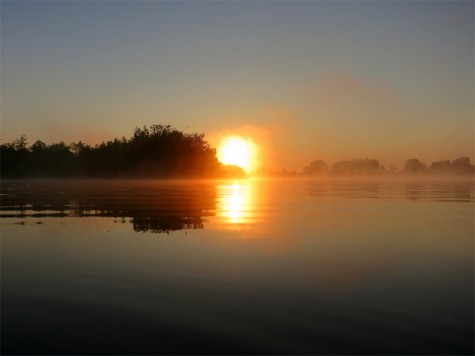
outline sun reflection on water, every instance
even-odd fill
[[[244,183],[233,183],[219,186],[220,205],[219,207],[220,215],[226,219],[226,222],[235,225],[239,225],[249,223],[252,217],[252,189],[250,184]]]

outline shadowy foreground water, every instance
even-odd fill
[[[0,221],[1,228],[1,352],[7,354],[474,354],[474,187],[472,181],[320,181],[316,180],[296,181],[140,181],[3,181],[1,187]]]

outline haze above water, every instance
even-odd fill
[[[472,354],[474,339],[474,184],[472,180],[331,181],[317,180],[166,181],[3,181],[1,188],[2,354],[106,354],[209,353],[412,354]]]

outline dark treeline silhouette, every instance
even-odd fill
[[[370,174],[379,174],[384,170],[377,159],[354,159],[352,160],[339,161],[333,164],[331,169],[331,173],[338,175],[350,175],[357,174],[355,175]]]
[[[336,175],[372,175],[384,173],[384,167],[380,165],[379,161],[375,159],[354,159],[352,160],[346,160],[337,162],[332,165],[330,170],[328,165],[322,160],[315,160],[313,161],[303,168],[303,174],[306,175],[329,175],[327,174]]]
[[[184,133],[168,125],[153,125],[149,127],[136,128],[130,140],[122,137],[93,146],[86,144],[81,141],[67,145],[62,141],[48,145],[41,141],[37,141],[29,147],[25,135],[12,142],[0,145],[1,173],[1,178],[101,178],[122,177],[126,178],[143,177],[176,178],[182,177],[211,178],[244,176],[244,171],[240,167],[223,165],[218,162],[215,149],[204,138],[204,134],[194,133]]]
[[[424,174],[443,175],[473,175],[475,172],[475,167],[471,163],[469,157],[460,157],[454,160],[442,160],[434,162],[429,165],[414,158],[408,159],[405,163],[402,171],[397,171],[394,166],[387,169],[381,165],[377,159],[357,159],[340,161],[333,164],[330,169],[328,165],[322,160],[315,160],[311,162],[303,168],[303,174],[307,176],[326,175],[332,175],[336,176],[343,175],[372,175],[395,174],[399,174],[420,175]]]
[[[460,157],[452,161],[448,160],[441,160],[431,163],[429,166],[417,159],[413,158],[406,161],[404,167],[404,172],[412,174],[423,174],[427,173],[432,174],[474,174],[474,165],[471,165],[470,158],[468,157]]]
[[[304,167],[303,170],[303,174],[308,175],[319,175],[326,174],[329,172],[329,168],[327,164],[322,160],[315,160],[308,164],[310,165]]]

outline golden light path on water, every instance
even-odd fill
[[[235,183],[222,185],[218,187],[220,199],[218,209],[221,216],[225,218],[226,222],[235,225],[245,224],[251,221],[253,213],[252,207],[253,203],[253,194],[252,185],[248,182],[233,182]]]

